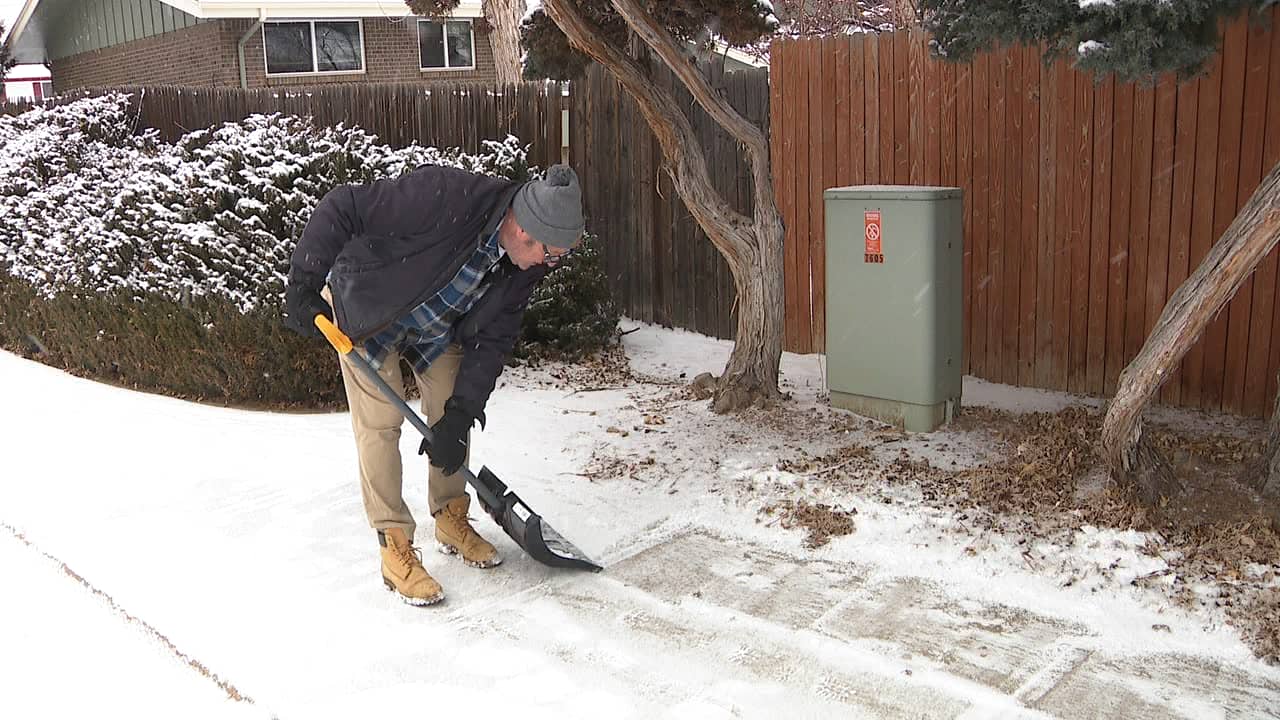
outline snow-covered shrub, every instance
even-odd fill
[[[263,114],[187,135],[174,144],[161,143],[156,132],[135,133],[136,114],[128,96],[114,93],[0,119],[0,344],[84,374],[178,395],[241,403],[339,404],[342,392],[331,351],[322,342],[295,337],[279,321],[289,256],[312,209],[333,186],[397,176],[422,164],[441,164],[523,180],[530,174],[525,150],[516,138],[490,143],[479,155],[419,146],[393,150],[359,128],[314,127],[302,118]]]
[[[281,303],[289,256],[309,215],[324,194],[335,186],[397,176],[422,164],[441,164],[523,180],[528,175],[526,152],[515,137],[487,144],[486,152],[476,155],[415,145],[396,151],[358,128],[334,127],[316,128],[304,119],[279,114],[250,116],[246,120],[188,134],[172,145],[159,143],[154,133],[133,136],[129,96],[114,93],[0,120],[0,216],[0,270],[32,283],[44,298],[68,291],[127,295],[137,298],[153,294],[176,301],[208,295],[227,299],[244,312]]]

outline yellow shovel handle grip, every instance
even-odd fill
[[[352,341],[331,321],[322,314],[317,314],[314,319],[314,323],[321,331],[332,346],[340,353],[344,355],[350,353],[353,349]]]

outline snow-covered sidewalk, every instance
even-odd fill
[[[493,571],[478,571],[430,551],[424,559],[449,596],[439,608],[409,608],[384,591],[377,575],[377,546],[360,506],[346,414],[277,414],[216,408],[105,386],[0,352],[0,372],[9,405],[0,420],[6,466],[0,491],[0,717],[59,718],[94,715],[313,718],[473,712],[478,717],[1197,717],[1264,717],[1280,713],[1280,670],[1263,665],[1217,618],[1190,614],[1120,581],[1063,583],[1026,563],[1018,547],[993,536],[979,548],[949,532],[954,516],[890,497],[823,495],[822,500],[855,509],[856,531],[814,550],[804,546],[804,534],[761,519],[770,488],[806,481],[776,468],[785,443],[743,420],[713,417],[703,402],[671,399],[677,384],[722,367],[729,345],[695,335],[646,327],[624,338],[633,368],[658,383],[570,388],[555,368],[510,371],[495,394],[473,452],[570,539],[607,567],[602,575],[556,572],[530,561],[485,518],[477,523],[508,560]],[[1150,569],[1134,550],[1143,539],[1099,531],[1078,549],[1132,578]],[[816,357],[785,357],[784,384],[801,408],[820,408],[821,370]],[[967,383],[966,401],[1054,402],[1045,395]],[[417,481],[407,472],[408,499],[420,519],[419,541],[429,539],[424,463]],[[981,451],[956,436],[947,451],[961,461]],[[407,430],[402,442],[407,468],[415,468],[417,440]]]

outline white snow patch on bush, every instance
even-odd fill
[[[315,205],[334,186],[398,176],[421,165],[438,164],[522,180],[527,168],[527,148],[511,135],[501,142],[486,142],[486,151],[477,155],[414,145],[397,151],[361,129],[341,126],[316,128],[306,119],[278,114],[250,116],[243,121],[189,133],[173,144],[164,144],[154,130],[134,135],[130,97],[111,93],[49,108],[39,107],[15,117],[0,117],[0,228],[0,271],[32,283],[45,298],[68,292],[132,295],[136,300],[151,292],[175,301],[206,295],[224,296],[245,313],[280,301],[292,249]]]

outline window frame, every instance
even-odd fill
[[[418,18],[416,27],[419,67],[421,73],[458,72],[473,71],[478,68],[478,60],[476,48],[474,22],[472,18],[446,18],[442,19]],[[448,30],[446,25],[451,22],[466,23],[470,34],[471,56],[471,64],[467,66],[449,66]],[[445,63],[445,67],[422,67],[422,37],[420,26],[424,23],[436,23],[442,25],[442,39]]]
[[[273,19],[264,22],[262,28],[264,71],[267,78],[275,78],[358,75],[367,74],[366,42],[363,22],[361,18],[301,18],[297,19]],[[311,42],[312,70],[297,72],[270,72],[267,51],[267,25],[276,24],[294,24],[308,22]],[[359,29],[360,47],[360,68],[356,70],[318,70],[318,51],[315,27],[316,22],[327,23],[356,23]]]

